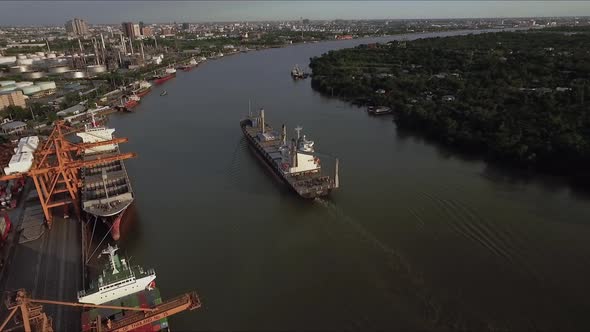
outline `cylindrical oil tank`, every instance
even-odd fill
[[[3,80],[5,81],[0,81],[0,86],[14,85],[17,82],[13,80]]]
[[[66,72],[70,70],[69,69],[67,66],[55,66],[57,67],[52,67],[48,69],[48,72],[51,74],[61,74]]]
[[[86,77],[86,73],[81,71],[72,71],[65,73],[64,76],[69,79],[79,79],[84,78]]]
[[[23,87],[22,90],[23,94],[27,95],[31,95],[40,91],[41,91],[41,88],[37,85],[30,85],[32,86]]]
[[[20,82],[16,82],[15,84],[17,89],[20,88],[22,88],[33,85],[35,83],[28,81],[22,81]]]
[[[28,79],[37,79],[41,78],[45,76],[45,73],[43,72],[25,72],[27,73],[22,73],[23,78]]]
[[[33,63],[33,59],[20,59],[16,60],[16,65],[32,65]]]
[[[11,85],[6,85],[0,86],[0,92],[12,91],[16,89],[16,85],[14,84],[9,84]]]
[[[29,67],[24,65],[20,65],[16,66],[13,66],[9,68],[9,72],[12,74],[20,74],[24,72],[30,71]]]
[[[47,81],[43,82],[38,82],[34,84],[38,86],[39,86],[41,90],[45,90],[54,89],[56,88],[56,86],[55,82],[51,81]]]
[[[87,71],[89,75],[93,75],[106,72],[106,66],[102,65],[88,65],[87,67]]]
[[[11,64],[15,63],[17,59],[16,56],[0,56],[0,64],[10,65]]]

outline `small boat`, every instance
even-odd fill
[[[369,106],[367,110],[367,112],[371,115],[383,115],[392,113],[393,111],[390,107],[382,106],[374,107],[376,106]]]
[[[167,91],[165,90],[161,92],[160,95],[160,96],[164,96],[167,95]]]

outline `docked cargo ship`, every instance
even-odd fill
[[[130,96],[123,97],[121,101],[121,105],[119,107],[120,110],[128,112],[133,112],[133,108],[139,105],[141,98],[137,95],[130,95]]]
[[[116,253],[119,247],[108,245],[101,253],[107,255],[109,260],[105,267],[97,279],[92,281],[89,288],[78,292],[77,296],[80,303],[86,303],[98,305],[113,301],[132,294],[152,288],[155,284],[156,274],[153,269],[145,269],[140,266],[130,266],[124,258],[120,258]]]
[[[137,88],[132,91],[133,93],[133,95],[135,95],[141,98],[142,97],[148,94],[151,90],[151,83],[150,83],[146,81],[142,81],[138,83],[138,88]]]
[[[83,183],[81,191],[82,208],[86,213],[102,220],[109,227],[112,238],[117,241],[120,237],[120,224],[125,211],[134,199],[132,188],[123,161],[119,160],[111,162],[102,163],[95,166],[81,169],[81,176]],[[91,143],[112,140],[115,129],[97,126],[93,118],[92,126],[87,126],[83,132],[76,133],[84,143]],[[119,147],[115,143],[86,149],[83,154],[83,160],[95,160],[105,156],[119,154]]]
[[[166,68],[163,74],[159,74],[154,76],[153,79],[155,84],[161,84],[175,77],[176,75],[176,69],[174,68]]]
[[[314,148],[314,142],[307,139],[305,135],[301,135],[302,128],[296,127],[297,137],[288,142],[285,124],[282,128],[282,133],[275,132],[272,127],[265,122],[264,110],[260,110],[259,116],[249,115],[246,119],[241,121],[240,125],[245,136],[260,158],[294,191],[300,196],[306,198],[314,198],[328,195],[331,191],[339,187],[338,166],[338,159],[335,160],[335,170],[334,177],[323,174],[320,159]]]

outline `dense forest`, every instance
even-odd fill
[[[590,165],[590,70],[590,32],[529,31],[525,32],[507,32],[390,42],[386,44],[373,44],[335,51],[310,59],[313,72],[312,86],[323,93],[361,104],[383,105],[392,107],[397,126],[415,129],[448,144],[486,152],[489,157],[512,161],[549,170],[588,172]]]

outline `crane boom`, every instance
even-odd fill
[[[66,302],[62,301],[47,300],[31,299],[27,300],[32,303],[53,304],[59,305],[79,307],[90,308],[101,308],[106,309],[125,310],[136,311],[147,312],[151,312],[157,309],[150,308],[128,307],[121,306],[103,305],[98,305],[83,303]]]
[[[128,314],[123,318],[114,322],[108,321],[105,323],[101,322],[99,316],[96,325],[97,331],[118,332],[123,332],[130,331],[186,310],[194,310],[201,307],[201,302],[196,292],[190,292],[164,302],[152,308],[129,307],[105,305],[98,305],[59,301],[34,299],[30,298],[28,293],[23,289],[12,292],[8,292],[6,299],[6,306],[10,311],[9,315],[0,326],[0,332],[5,330],[6,326],[10,323],[12,318],[20,311],[20,322],[17,327],[24,327],[24,331],[42,331],[46,332],[53,331],[51,324],[51,318],[44,314],[41,304],[49,304],[82,307],[84,307],[134,311],[136,312]]]
[[[155,307],[155,311],[149,312],[144,314],[139,312],[129,315],[124,318],[113,323],[109,326],[104,327],[104,330],[110,332],[126,332],[135,329],[186,310],[194,310],[201,307],[201,302],[196,292],[190,292],[167,301]]]

